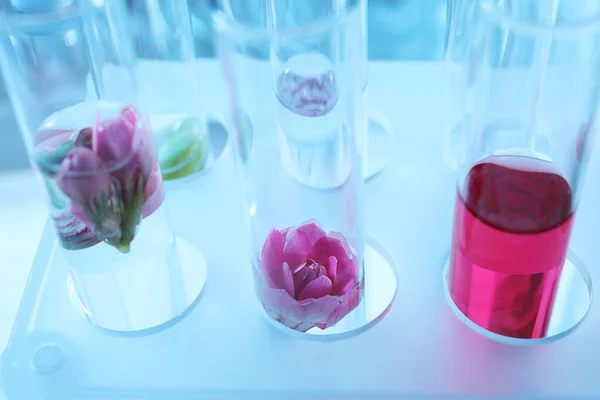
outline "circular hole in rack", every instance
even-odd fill
[[[173,307],[172,312],[154,313],[143,293],[147,291],[139,288],[134,292],[129,291],[125,292],[115,291],[111,285],[112,295],[123,299],[123,294],[128,293],[130,301],[126,303],[111,303],[116,309],[110,309],[103,304],[97,293],[108,290],[101,286],[94,286],[94,296],[86,292],[86,287],[79,288],[72,273],[67,274],[66,280],[68,297],[76,312],[90,323],[104,332],[124,336],[142,336],[155,333],[168,328],[172,326],[184,318],[193,310],[200,299],[207,277],[208,264],[201,251],[195,246],[181,237],[176,237],[176,250],[178,261],[178,267],[169,271],[171,281],[163,283],[167,285],[177,283],[177,288],[165,287],[165,294],[172,295]],[[106,271],[104,278],[110,282],[117,281],[121,271]],[[100,305],[102,313],[98,317],[94,313],[93,305]],[[84,300],[86,296],[92,304],[92,309],[88,309]],[[92,282],[88,277],[86,284]],[[126,290],[120,286],[116,286],[121,290]]]
[[[545,336],[540,338],[520,338],[512,337],[493,332],[481,326],[467,317],[459,308],[453,300],[449,288],[448,278],[449,266],[449,257],[446,261],[443,274],[443,287],[448,302],[459,319],[472,329],[490,339],[503,343],[517,345],[531,345],[548,343],[559,339],[573,332],[582,322],[590,310],[593,294],[593,288],[589,272],[582,261],[570,250],[561,273],[552,308]]]

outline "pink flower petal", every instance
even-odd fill
[[[305,332],[319,325],[319,323],[314,321],[315,320],[311,319],[305,318],[302,322],[294,327],[292,328],[300,332]]]
[[[313,269],[307,266],[303,268],[300,268],[297,272],[293,274],[295,293],[298,294],[312,281],[317,278],[317,277]]]
[[[142,130],[138,130],[140,136],[137,141],[135,162],[131,163],[133,166],[138,165],[144,175],[149,175],[155,173],[160,174],[160,168],[158,159],[152,139],[152,134],[147,128]]]
[[[260,267],[263,275],[267,281],[267,284],[271,287],[278,288],[273,282],[273,279],[270,279],[273,274],[271,271],[277,271],[283,263],[283,238],[281,234],[278,230],[273,228],[268,234],[261,253]]]
[[[331,280],[327,276],[323,275],[314,280],[307,285],[297,297],[298,300],[300,301],[313,298],[316,299],[329,295],[331,291],[333,286]]]
[[[138,117],[135,108],[132,106],[126,106],[122,111],[121,116],[130,126],[135,127],[137,124]]]
[[[101,117],[100,116],[100,110],[97,110],[96,115],[96,119],[94,127],[92,131],[92,150],[96,153],[98,154],[98,134],[100,130]]]
[[[262,251],[260,266],[263,275],[268,286],[272,288],[283,289],[292,297],[294,294],[294,281],[289,266],[283,260],[283,238],[280,232],[276,229],[272,229],[269,233]]]
[[[305,331],[311,328],[311,326],[306,327],[302,326],[306,318],[306,314],[304,308],[284,290],[278,289],[264,288],[263,290],[259,290],[259,297],[264,308],[268,315],[277,321],[293,329]]]
[[[326,296],[318,299],[308,299],[298,303],[302,305],[304,310],[305,318],[301,327],[304,329],[322,326],[326,326],[327,322],[331,316],[340,305],[340,300],[332,296]]]
[[[145,205],[142,213],[142,217],[145,218],[149,216],[153,213],[160,207],[164,200],[165,196],[165,191],[162,185],[156,189],[147,201]]]
[[[342,304],[338,298],[331,296],[327,296],[317,299],[309,299],[302,301],[297,301],[289,296],[284,290],[278,289],[264,288],[259,291],[259,298],[267,314],[277,321],[288,327],[299,331],[304,332],[317,326],[322,327],[327,327],[329,321],[337,318],[336,312]]]
[[[284,262],[282,265],[281,270],[282,284],[281,288],[283,288],[289,295],[293,297],[294,295],[294,283],[292,274],[288,264]]]
[[[327,268],[322,265],[318,264],[317,273],[317,277],[323,276],[323,275],[327,276]]]
[[[333,295],[339,296],[344,294],[354,286],[358,277],[358,264],[355,257],[351,259],[342,261],[338,260],[337,269],[337,273],[334,286],[331,293]]]
[[[119,117],[115,119],[107,120],[97,124],[96,128],[93,133],[93,148],[102,160],[109,163],[123,162],[133,154],[134,139],[136,131],[136,127],[131,125],[128,119]]]
[[[339,305],[330,315],[327,321],[325,328],[334,326],[336,324],[352,311],[359,305],[362,298],[363,291],[361,286],[356,286],[353,290],[349,291],[343,298],[343,301]]]
[[[316,242],[309,254],[310,258],[318,262],[319,264],[326,265],[330,256],[333,256],[337,258],[339,262],[349,259],[350,257],[346,250],[344,243],[340,239],[333,237],[323,237]]]
[[[94,231],[94,227],[90,220],[87,217],[81,208],[76,203],[72,202],[70,204],[70,213],[75,217],[85,224],[90,230]]]
[[[104,171],[104,165],[98,156],[90,149],[79,147],[74,147],[66,156],[60,164],[61,172],[55,179],[57,185],[62,192],[86,211],[100,199],[104,196],[110,196],[112,189],[110,175]]]
[[[146,189],[147,193],[149,194],[144,207],[142,217],[144,218],[150,215],[160,207],[164,200],[165,194],[164,187],[162,183],[162,178],[160,172],[153,172],[150,176]]]
[[[311,250],[312,245],[307,235],[298,229],[292,229],[287,235],[287,241],[284,250],[284,259],[290,266],[293,272],[296,272],[307,260],[308,255]]]
[[[331,281],[335,284],[336,280],[337,272],[337,266],[338,262],[336,257],[334,256],[330,256],[326,265],[327,269],[327,273]]]
[[[346,256],[349,258],[353,255],[352,249],[345,236],[338,232],[332,231],[330,232],[329,232],[327,236],[331,238],[336,239],[340,242],[345,251]]]
[[[326,232],[322,229],[319,226],[316,222],[311,220],[304,223],[297,227],[296,230],[300,231],[304,233],[308,239],[312,247],[320,239],[326,236]]]

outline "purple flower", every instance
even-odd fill
[[[274,319],[291,328],[304,332],[316,326],[322,329],[333,326],[351,311],[358,306],[362,296],[363,283],[359,279],[358,260],[343,235],[335,232],[326,233],[315,222],[308,222],[295,228],[281,231],[274,229],[270,231],[262,250],[260,264],[260,271],[266,284],[259,288],[259,295],[265,309]]]

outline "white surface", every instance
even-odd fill
[[[40,183],[30,170],[0,174],[0,319],[0,350],[6,346],[21,297],[37,250],[38,242],[46,221],[47,215],[43,191]]]
[[[399,280],[396,300],[387,315],[371,329],[349,339],[330,342],[297,339],[275,329],[266,321],[254,296],[249,262],[246,257],[237,184],[229,152],[206,174],[168,193],[172,208],[175,203],[174,221],[183,236],[202,246],[209,263],[209,279],[199,304],[188,316],[173,327],[153,335],[136,338],[108,336],[94,329],[76,314],[65,295],[60,268],[45,268],[45,260],[52,255],[53,231],[47,228],[36,269],[10,351],[6,353],[5,383],[11,384],[11,393],[53,394],[63,400],[75,391],[78,398],[111,399],[175,399],[208,398],[237,399],[435,399],[480,398],[487,394],[501,398],[600,397],[596,368],[600,357],[600,311],[594,304],[586,320],[571,335],[547,346],[511,347],[490,341],[462,324],[446,304],[441,283],[442,263],[449,244],[455,187],[454,176],[441,157],[444,131],[439,118],[441,107],[441,66],[423,63],[379,63],[370,65],[370,104],[388,117],[396,135],[391,165],[369,183],[366,195],[366,229],[393,255]],[[573,249],[587,265],[593,280],[600,279],[599,247],[600,233],[596,207],[600,200],[600,157],[594,158],[574,231]],[[43,343],[58,343],[65,352],[68,366],[55,376],[41,376],[31,369],[31,357]],[[224,105],[225,93],[216,62],[205,62],[204,84],[216,107]],[[12,279],[12,270],[2,267],[1,275]]]
[[[0,252],[3,256],[0,265],[0,351],[5,348],[27,278],[47,216],[43,187],[31,170],[20,170],[12,172],[0,173]],[[208,113],[224,121],[229,114],[225,111],[226,97],[218,61],[210,60],[203,60],[198,63],[199,82],[201,86],[200,92],[204,94],[202,106]],[[417,71],[420,64],[373,63],[376,74],[382,69],[393,73],[398,65],[411,71]],[[140,73],[150,75],[157,73],[155,66],[146,64],[141,67]],[[372,94],[370,99],[371,109],[378,110],[376,96]],[[385,117],[378,112],[377,117],[381,123],[387,124]],[[221,90],[211,90],[216,84]],[[141,97],[149,95],[142,92]],[[17,132],[8,132],[17,136]],[[378,87],[385,87],[385,82]]]

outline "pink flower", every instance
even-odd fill
[[[97,234],[99,238],[123,252],[128,253],[141,219],[151,214],[162,204],[164,193],[160,171],[150,132],[145,124],[138,124],[139,115],[132,105],[124,108],[117,118],[101,122],[99,113],[95,128],[83,128],[74,140],[64,143],[66,156],[61,164],[61,171],[56,180],[59,188],[72,200],[70,212]]]
[[[108,197],[111,189],[110,175],[104,169],[103,161],[91,150],[83,147],[75,147],[65,157],[60,166],[61,172],[57,177],[57,183],[60,189],[71,199],[81,206],[87,207],[93,205],[101,195]]]
[[[346,240],[341,234],[334,232],[326,233],[314,222],[307,222],[293,229],[289,228],[283,230],[271,229],[262,250],[260,265],[260,269],[265,285],[259,285],[259,296],[267,313],[286,326],[304,332],[316,326],[322,329],[333,326],[357,306],[362,298],[362,283],[359,279],[358,260]]]
[[[131,118],[124,118],[123,111],[119,117],[101,122],[98,121],[94,129],[92,141],[92,148],[105,163],[117,163],[126,161],[133,153],[133,149],[136,130],[136,120]]]
[[[151,134],[146,125],[138,126],[139,115],[133,106],[126,106],[117,118],[97,123],[92,140],[92,148],[107,165],[114,166],[118,164],[119,168],[113,169],[112,174],[123,187],[142,185],[141,191],[146,192],[145,187],[156,164],[158,165]],[[146,200],[153,193],[145,193]]]
[[[111,239],[119,236],[120,216],[109,207],[109,201],[113,193],[111,178],[102,161],[92,150],[84,147],[74,147],[66,156],[60,166],[61,171],[56,178],[56,182],[61,191],[72,200],[71,207],[71,213],[104,238]]]
[[[133,106],[126,106],[116,119],[97,123],[92,140],[92,147],[104,162],[112,166],[119,166],[110,172],[114,180],[116,194],[122,204],[121,235],[119,243],[113,244],[123,252],[128,252],[138,226],[142,218],[149,215],[159,207],[164,198],[161,175],[155,150],[153,146],[151,133],[146,124],[139,124],[139,115]]]
[[[142,217],[144,218],[150,215],[159,208],[163,201],[164,201],[165,195],[164,187],[162,183],[162,175],[158,163],[156,163],[150,175],[150,177],[145,189],[144,196],[144,207]]]
[[[88,127],[79,131],[76,138],[74,142],[74,146],[79,147],[85,147],[91,149],[92,149],[92,143],[94,134],[93,133],[93,129],[89,127]]]

